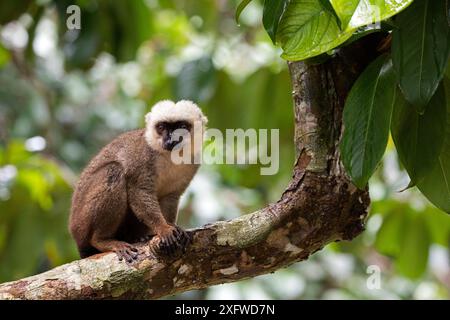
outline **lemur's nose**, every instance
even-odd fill
[[[172,150],[176,145],[182,142],[183,138],[181,135],[178,140],[172,140],[172,137],[164,142],[164,148],[168,150]]]

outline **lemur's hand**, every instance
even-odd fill
[[[156,239],[151,241],[151,247],[156,247],[158,251],[166,255],[172,256],[173,255],[180,250],[184,253],[187,245],[191,242],[191,238],[188,233],[181,228],[175,225],[169,224],[161,229],[156,236]]]

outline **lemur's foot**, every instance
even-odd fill
[[[128,263],[131,263],[139,258],[139,250],[135,247],[130,244],[124,242],[114,248],[114,251],[117,255],[120,261],[124,260]]]
[[[158,234],[158,238],[155,244],[157,249],[162,253],[170,256],[174,255],[177,251],[182,250],[180,251],[185,252],[187,245],[191,242],[191,238],[188,233],[181,228],[175,225],[170,225],[162,233]]]

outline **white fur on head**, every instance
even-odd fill
[[[158,122],[165,121],[169,122],[180,121],[187,121],[193,125],[196,123],[200,123],[204,132],[207,122],[207,118],[203,114],[201,110],[194,102],[187,100],[181,100],[176,103],[170,100],[162,100],[154,105],[149,113],[145,115],[146,125],[146,130],[145,137],[148,144],[153,148],[157,150],[161,150],[162,143],[161,138],[156,133],[155,126]]]

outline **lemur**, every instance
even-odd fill
[[[176,103],[165,99],[156,104],[146,116],[146,128],[127,132],[119,136],[107,145],[94,157],[83,171],[73,194],[69,228],[82,258],[98,253],[112,251],[116,253],[120,260],[131,262],[139,257],[138,249],[131,243],[158,237],[155,245],[162,253],[171,254],[187,245],[189,241],[189,235],[182,229],[176,225],[179,199],[198,170],[199,163],[175,164],[171,158],[171,152],[190,143],[194,156],[200,152],[202,147],[193,144],[195,134],[202,136],[208,121],[198,106],[191,101],[183,100]]]

